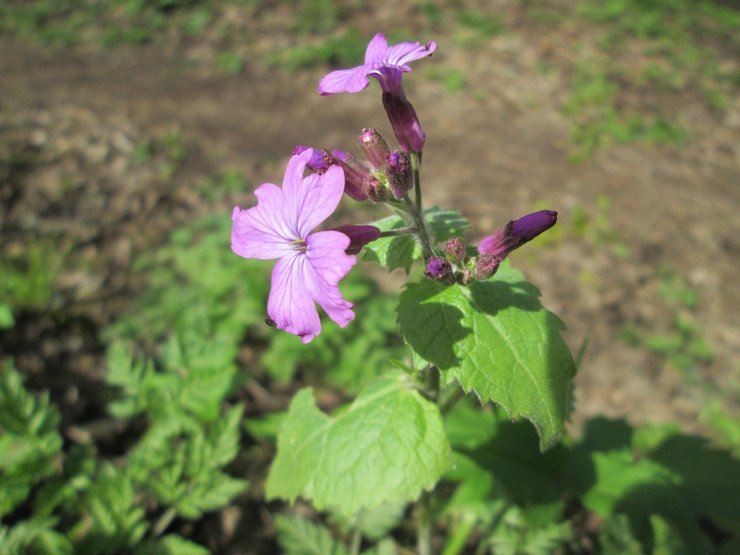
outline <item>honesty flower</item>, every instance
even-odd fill
[[[412,104],[407,100],[402,84],[402,74],[411,71],[410,62],[431,55],[436,49],[436,44],[430,41],[424,45],[418,42],[413,43],[405,42],[389,47],[383,33],[377,33],[368,45],[365,56],[365,64],[352,68],[333,71],[320,80],[318,91],[320,95],[327,95],[343,92],[357,93],[369,85],[369,76],[376,78],[379,82],[383,92],[382,101],[397,140],[403,150],[421,153],[425,142],[425,135]]]
[[[436,43],[430,41],[424,45],[418,42],[413,43],[405,42],[389,47],[386,38],[382,33],[378,33],[369,43],[365,55],[365,64],[352,68],[333,71],[327,75],[320,81],[318,89],[319,94],[326,95],[343,92],[356,93],[366,88],[369,84],[368,76],[373,76],[378,80],[383,91],[397,95],[403,96],[401,81],[402,74],[411,71],[409,62],[431,55],[436,49]]]
[[[341,232],[332,230],[310,233],[335,211],[344,190],[344,177],[342,169],[336,166],[328,167],[324,173],[303,176],[307,165],[314,157],[314,149],[307,149],[302,153],[292,156],[286,168],[282,189],[267,182],[254,191],[259,205],[245,210],[235,207],[232,216],[233,224],[231,240],[232,251],[244,258],[278,259],[272,273],[267,312],[276,327],[301,337],[303,343],[309,343],[322,329],[315,301],[342,328],[354,318],[353,305],[342,297],[338,284],[356,262],[356,257],[345,253],[350,244],[350,238]]]

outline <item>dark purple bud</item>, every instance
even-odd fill
[[[324,156],[322,151],[318,149],[313,149],[313,154],[307,165],[308,169],[318,174],[322,174],[334,163],[331,161],[327,161]],[[292,155],[297,155],[310,149],[310,147],[299,145],[294,148]]]
[[[462,262],[465,257],[466,251],[465,246],[463,242],[460,238],[451,238],[446,242],[445,249],[445,253],[450,260],[457,263]]]
[[[431,257],[427,262],[425,275],[431,279],[446,284],[450,284],[454,282],[454,276],[452,267],[450,261],[445,258],[439,257]]]
[[[413,179],[410,156],[407,152],[393,151],[386,156],[385,171],[388,182],[394,197],[397,199],[403,199],[407,192],[412,186]]]
[[[366,157],[372,166],[377,169],[384,168],[386,157],[389,152],[389,148],[385,140],[377,130],[372,128],[365,128],[358,137],[358,141],[361,148]]]
[[[335,149],[331,154],[327,150],[321,152],[323,157],[328,163],[330,161],[343,169],[345,180],[345,187],[344,192],[355,200],[360,201],[367,200],[367,196],[363,191],[363,183],[366,178],[371,177],[369,172],[362,167],[350,154]]]
[[[376,227],[368,225],[356,225],[346,224],[333,229],[348,236],[350,240],[350,244],[345,251],[346,254],[357,254],[367,244],[378,239],[380,235],[380,230]]]
[[[484,280],[489,278],[495,274],[500,264],[506,256],[500,257],[502,256],[484,254],[479,257],[476,264],[476,278],[480,280]]]
[[[405,151],[421,152],[425,142],[425,135],[414,109],[412,105],[405,97],[402,90],[400,95],[392,92],[383,92],[382,97],[382,101],[395,136],[401,148]]]
[[[504,258],[508,253],[534,238],[554,225],[557,220],[557,212],[549,210],[543,210],[524,216],[517,220],[511,221],[480,242],[478,248],[480,254],[502,255]]]
[[[557,221],[557,212],[550,210],[542,210],[537,212],[529,214],[513,222],[512,231],[513,235],[526,242],[534,238],[553,226]]]
[[[388,200],[390,195],[387,186],[379,181],[378,179],[371,175],[364,178],[362,185],[362,192],[367,198],[374,202],[384,202]]]

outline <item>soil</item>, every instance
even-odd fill
[[[561,227],[567,231],[579,209],[595,213],[599,196],[610,198],[609,228],[630,253],[618,256],[612,243],[564,232],[557,240],[532,246],[537,257],[518,252],[511,258],[542,291],[544,305],[558,314],[568,326],[567,339],[575,353],[588,340],[578,373],[573,431],[596,414],[625,418],[633,423],[677,421],[685,431],[706,431],[699,419],[706,399],[702,383],[727,392],[737,391],[740,344],[737,316],[740,303],[737,263],[740,252],[740,101],[735,97],[723,113],[714,112],[689,88],[678,99],[675,109],[690,126],[691,138],[683,147],[637,144],[612,145],[582,163],[569,162],[571,121],[562,112],[568,77],[566,70],[542,73],[539,63],[568,67],[576,32],[566,25],[546,33],[511,10],[503,12],[509,32],[484,41],[476,50],[465,49],[443,34],[434,37],[440,48],[432,59],[417,62],[405,85],[428,135],[422,172],[425,204],[457,209],[471,220],[471,243],[510,219],[546,206],[559,211]],[[296,144],[351,149],[361,127],[377,127],[390,138],[376,84],[362,94],[321,97],[314,92],[323,68],[289,74],[249,59],[242,73],[232,76],[204,62],[214,56],[208,45],[186,42],[110,48],[95,46],[47,48],[7,37],[0,45],[0,158],[9,161],[0,211],[3,253],[21,252],[29,236],[57,237],[60,250],[81,261],[74,269],[66,269],[56,283],[50,313],[21,319],[12,339],[2,342],[21,368],[33,374],[60,366],[92,381],[101,375],[103,361],[94,334],[123,310],[141,284],[130,266],[136,255],[164,243],[170,230],[210,210],[229,216],[233,205],[253,203],[251,189],[206,204],[197,189],[204,178],[233,168],[243,171],[253,185],[280,180],[285,162]],[[660,297],[660,268],[670,267],[701,299],[692,313],[711,349],[713,361],[697,364],[691,381],[653,352],[628,346],[621,336],[626,325],[648,330],[669,330],[677,310]],[[175,132],[181,136],[188,153],[169,177],[166,150],[154,148],[147,165],[131,161],[137,146]],[[451,94],[442,82],[423,77],[424,64],[463,68],[470,87]],[[386,8],[354,22],[368,37],[388,21]],[[255,48],[280,48],[280,38],[261,35]],[[387,288],[399,287],[404,277],[396,272],[385,278]],[[62,326],[54,315],[64,308],[74,307]],[[737,411],[737,399],[730,398],[726,410]],[[379,207],[365,214],[386,215]]]

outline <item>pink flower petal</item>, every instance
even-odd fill
[[[306,288],[313,299],[322,307],[329,317],[341,327],[346,326],[355,316],[352,310],[353,304],[344,299],[338,287],[339,281],[345,276],[356,262],[356,257],[344,254],[345,249],[349,246],[350,240],[346,235],[335,231],[325,231],[310,235],[307,242],[307,254],[308,264],[304,267]]]
[[[414,43],[400,43],[389,48],[386,54],[384,61],[389,64],[402,67],[405,72],[412,71],[406,64],[410,62],[431,55],[436,49],[436,43],[430,41],[425,45],[418,42]]]
[[[365,64],[368,64],[376,62],[383,62],[385,61],[388,48],[386,37],[381,33],[377,33],[370,42],[367,47],[365,55]]]
[[[301,337],[302,343],[308,343],[321,332],[321,325],[319,316],[305,279],[306,269],[309,265],[305,252],[295,251],[295,253],[281,258],[276,264],[273,270],[271,284],[271,289],[268,301],[268,315],[274,321],[277,328]]]
[[[322,175],[313,174],[303,178],[288,177],[287,172],[283,190],[285,200],[283,206],[283,217],[290,229],[294,231],[296,239],[305,239],[309,233],[332,214],[341,200],[344,189],[344,173],[340,167],[332,166]],[[304,166],[297,169],[302,177]]]
[[[254,192],[258,200],[258,205],[245,211],[235,207],[232,216],[233,223],[231,239],[231,248],[237,254],[245,258],[272,259],[282,257],[290,248],[290,242],[294,240],[282,217],[283,201],[283,193],[280,188],[272,184],[263,184]]]
[[[359,92],[364,89],[370,84],[367,75],[370,70],[364,65],[353,68],[337,70],[331,72],[321,79],[318,88],[319,95],[327,95],[344,92],[354,93]]]

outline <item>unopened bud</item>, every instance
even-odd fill
[[[372,166],[376,169],[383,169],[385,165],[387,155],[389,154],[389,148],[385,140],[379,132],[373,128],[365,128],[358,137],[359,144],[364,154]]]
[[[445,253],[450,260],[457,263],[462,262],[465,257],[466,251],[464,243],[461,239],[456,237],[447,240],[445,247]]]
[[[386,157],[385,170],[389,185],[393,194],[396,199],[402,199],[412,186],[412,170],[410,157],[408,153],[399,151],[392,151]]]
[[[480,280],[484,280],[489,278],[495,274],[500,264],[504,258],[496,255],[488,255],[484,254],[479,257],[476,264],[476,278]]]
[[[310,149],[314,151],[307,165],[308,169],[318,174],[322,174],[327,171],[330,166],[334,164],[333,160],[329,159],[327,160],[321,150],[317,149]],[[292,155],[297,155],[302,153],[311,148],[309,147],[299,145],[294,148]]]
[[[380,238],[380,231],[377,227],[369,225],[358,225],[346,224],[333,229],[348,236],[350,240],[350,244],[345,250],[345,254],[357,254],[367,244]]]
[[[450,284],[454,282],[454,275],[450,261],[445,258],[439,257],[431,257],[427,262],[425,273],[426,276],[433,280],[446,284]]]
[[[522,244],[534,238],[553,226],[557,221],[557,212],[550,210],[542,210],[537,212],[529,214],[513,222],[512,229],[512,233],[517,237],[522,240]]]
[[[464,268],[458,272],[455,276],[456,282],[464,286],[466,286],[473,282],[475,275],[472,269]]]
[[[322,153],[323,158],[341,167],[344,171],[345,185],[344,192],[355,200],[360,201],[367,200],[368,196],[363,192],[363,181],[368,177],[370,177],[370,173],[366,170],[349,154],[339,150],[335,150],[331,153],[325,150]]]
[[[387,187],[372,175],[369,175],[364,178],[362,185],[362,192],[367,198],[374,202],[384,202],[388,200],[390,195]]]
[[[382,95],[382,101],[392,127],[395,136],[401,148],[405,151],[421,152],[425,142],[425,135],[414,109],[412,105],[405,97],[405,95],[384,91]]]

